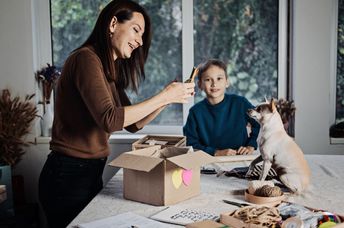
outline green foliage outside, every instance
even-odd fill
[[[181,81],[182,77],[182,32],[181,0],[140,0],[139,3],[144,6],[151,18],[153,31],[152,41],[149,56],[145,66],[146,80],[140,86],[138,94],[131,94],[132,102],[136,103],[152,96],[162,90],[164,86],[176,79],[176,80]],[[178,104],[173,104],[164,109],[161,114],[150,123],[153,125],[161,124],[166,125],[182,125],[183,121],[182,112],[182,105]]]
[[[344,0],[339,0],[339,4],[338,25],[338,39],[337,43],[338,47],[337,54],[337,76],[336,101],[336,121],[337,123],[343,121],[344,121]]]
[[[194,9],[194,22],[196,30],[195,39],[195,60],[197,64],[208,58],[217,58],[223,60],[227,65],[229,78],[231,85],[227,92],[234,93],[244,96],[254,103],[263,101],[264,96],[271,97],[277,97],[278,45],[278,0],[267,0],[263,1],[251,0],[219,0],[215,1],[209,0],[197,0]],[[202,98],[198,96],[198,101]]]
[[[269,96],[277,97],[277,74],[278,68],[277,64],[278,46],[278,0],[194,0],[194,45],[195,65],[208,58],[218,58],[228,63],[228,72],[230,76],[231,86],[229,92],[233,92],[244,96],[253,102],[262,100],[264,96]],[[152,20],[153,32],[153,39],[146,67],[146,80],[140,87],[138,94],[129,93],[133,103],[141,101],[156,94],[167,84],[175,79],[182,80],[182,29],[181,0],[138,0],[146,8]],[[51,0],[52,20],[53,59],[56,66],[61,66],[70,52],[84,42],[92,30],[99,11],[110,1],[94,0]],[[169,105],[151,124],[176,125],[182,125],[182,105]],[[196,102],[202,98],[198,95],[195,100]]]
[[[93,28],[98,15],[101,10],[109,1],[99,0],[74,0],[70,1],[60,0],[51,0],[51,15],[52,33],[53,55],[53,61],[55,66],[62,67],[64,62],[71,51],[80,46],[88,37]]]

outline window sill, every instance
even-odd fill
[[[330,138],[330,143],[333,144],[344,144],[344,138]]]
[[[113,134],[110,136],[109,143],[112,144],[130,144],[139,139],[145,136],[147,134]],[[35,144],[49,144],[49,143],[51,139],[50,137],[44,137],[40,136],[35,138]]]

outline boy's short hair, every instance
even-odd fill
[[[209,67],[214,66],[216,66],[224,70],[226,77],[228,77],[227,74],[227,66],[223,61],[216,59],[209,59],[199,64],[198,69],[199,70],[198,75],[198,79],[201,80],[202,74],[206,71],[207,71]]]

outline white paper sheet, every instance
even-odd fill
[[[83,228],[115,228],[113,227],[120,228],[165,228],[170,227],[169,225],[141,216],[131,212],[127,212],[127,213],[120,214],[102,219],[97,220],[87,223],[80,224],[76,227]]]
[[[207,220],[212,220],[217,221],[220,217],[218,216],[220,215],[213,212],[200,209],[192,209],[184,208],[176,206],[171,206],[160,212],[150,217],[151,218],[156,220],[165,222],[173,224],[184,225],[195,222]]]

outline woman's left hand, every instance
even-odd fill
[[[250,154],[254,151],[254,147],[248,146],[246,147],[241,147],[237,150],[237,154],[244,155]]]

